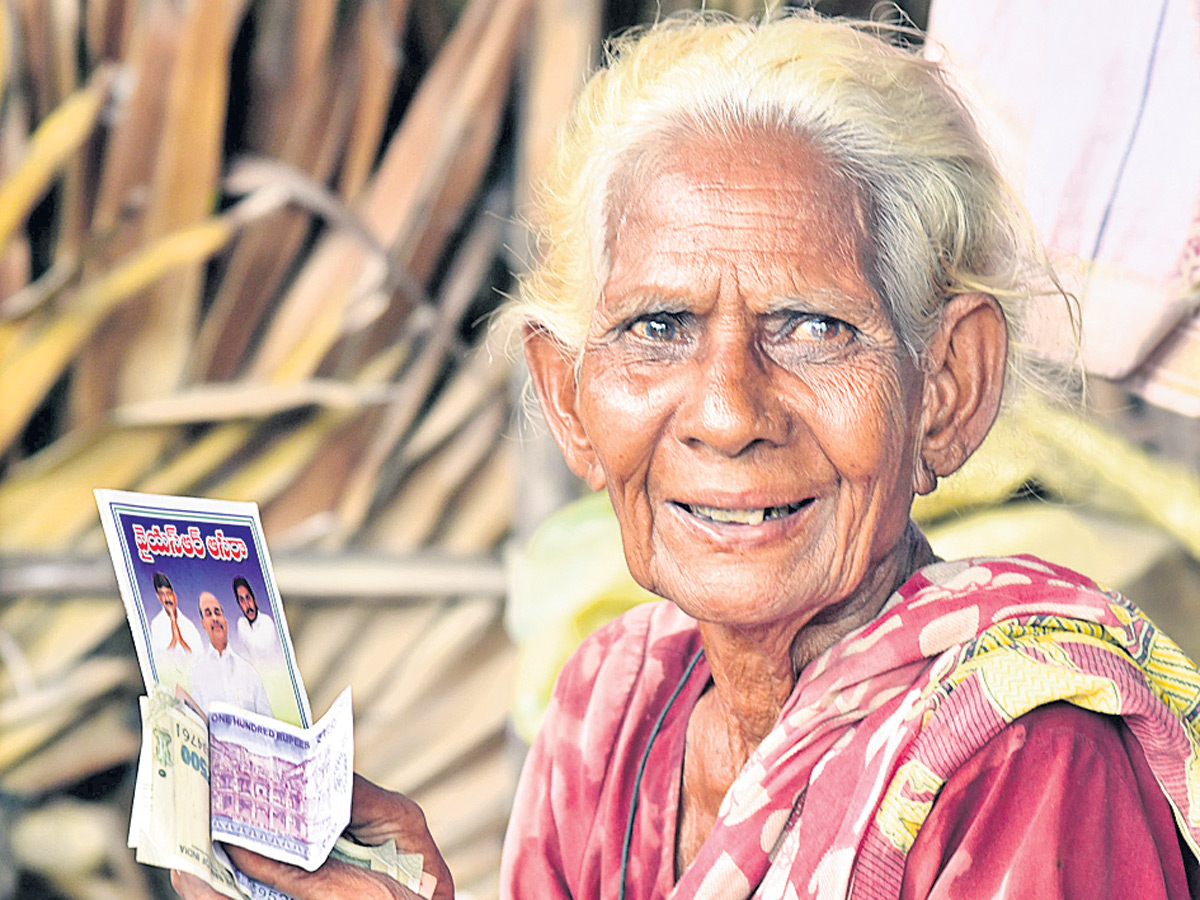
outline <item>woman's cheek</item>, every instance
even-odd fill
[[[669,396],[672,390],[672,368],[665,366],[653,366],[625,363],[619,359],[599,359],[581,373],[581,383],[585,386],[581,396],[585,416],[590,416],[592,427],[599,433],[612,433],[612,429],[619,429],[623,439],[633,438],[641,432],[644,440],[656,432],[656,426],[670,408]]]
[[[894,373],[871,366],[841,367],[834,375],[820,380],[814,407],[826,424],[817,428],[823,437],[824,448],[843,478],[852,481],[868,480],[895,468],[908,449],[909,420],[914,415]]]

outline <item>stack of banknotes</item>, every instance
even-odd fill
[[[157,685],[148,697],[141,698],[142,740],[129,837],[139,863],[187,871],[205,881],[220,893],[236,900],[282,900],[287,896],[238,872],[215,838],[312,871],[329,858],[386,874],[425,898],[431,896],[437,881],[422,871],[423,855],[399,851],[393,841],[377,847],[358,844],[341,833],[349,821],[352,769],[349,690],[343,693],[325,716],[308,730],[222,704],[214,704],[207,721],[182,698]]]

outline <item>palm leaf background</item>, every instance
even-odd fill
[[[0,613],[0,787],[7,799],[0,896],[18,890],[87,897],[163,894],[163,879],[132,864],[121,837],[138,730],[132,705],[139,681],[115,595],[95,562],[101,549],[90,491],[99,486],[255,500],[260,503],[313,707],[324,710],[339,684],[356,687],[359,769],[411,793],[425,805],[465,892],[491,895],[513,773],[505,736],[512,649],[500,625],[503,579],[497,552],[513,521],[516,445],[510,423],[509,362],[486,347],[484,318],[510,284],[518,170],[533,153],[532,97],[578,83],[600,28],[598,7],[510,0],[410,4],[407,0],[54,0],[0,5],[0,451],[0,544],[8,573]],[[573,21],[570,42],[538,37],[555,16]],[[51,587],[21,580],[31,572],[47,572]],[[553,49],[537,74],[524,70]]]

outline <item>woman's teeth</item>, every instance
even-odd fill
[[[763,522],[784,517],[795,512],[805,505],[807,500],[791,504],[753,509],[730,509],[684,504],[685,508],[694,515],[720,523],[730,523],[752,525],[759,525]]]

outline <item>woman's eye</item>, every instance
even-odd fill
[[[658,314],[640,317],[632,323],[629,330],[639,337],[658,342],[665,342],[674,340],[679,335],[679,325],[673,316]]]
[[[793,339],[820,342],[844,341],[853,338],[855,329],[847,323],[834,317],[810,314],[800,314],[793,319],[786,330],[786,334]]]

